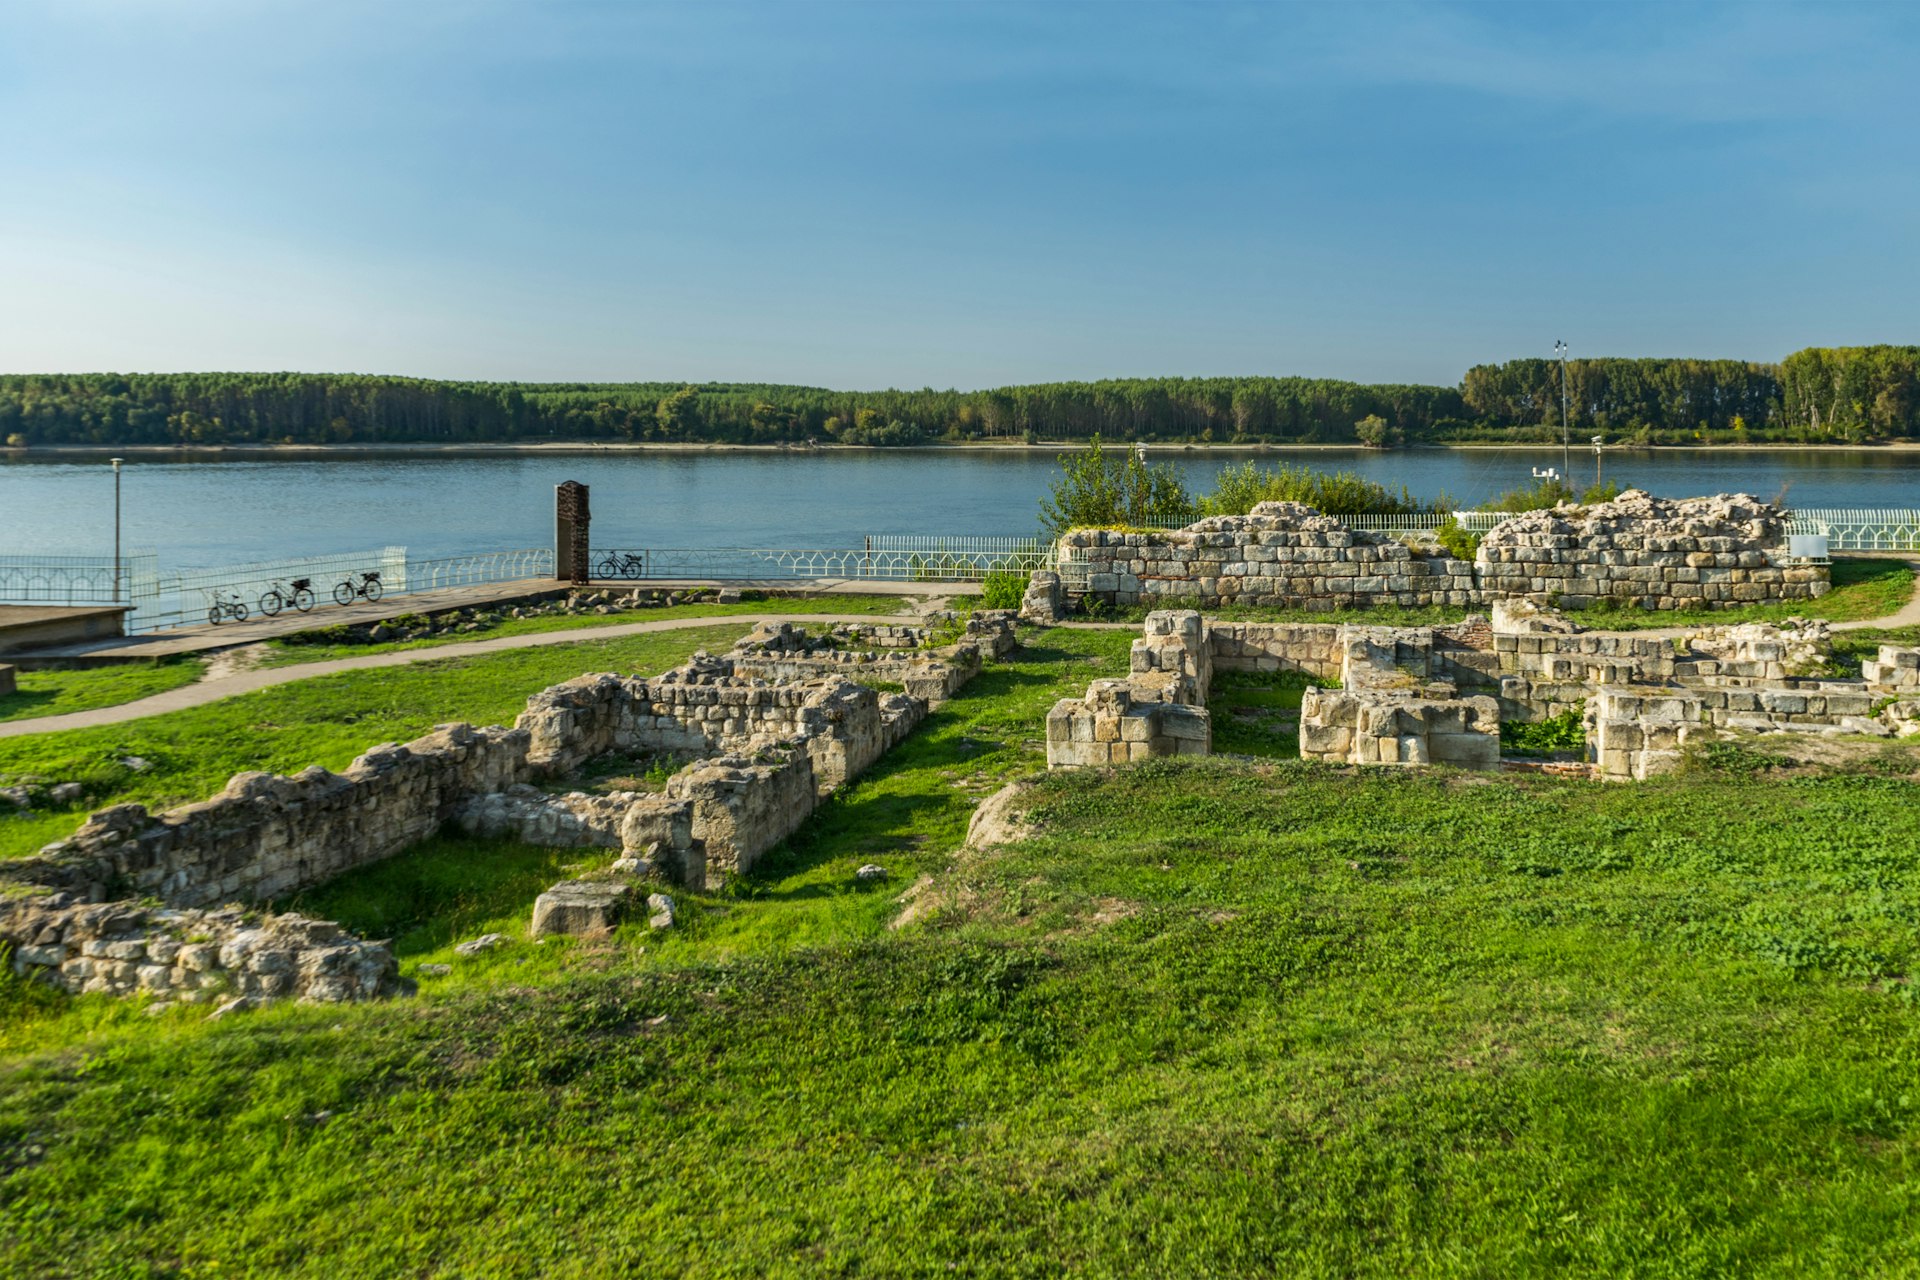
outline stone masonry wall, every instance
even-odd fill
[[[1122,605],[1185,599],[1207,606],[1235,603],[1316,609],[1384,606],[1482,606],[1513,597],[1574,608],[1605,601],[1646,609],[1713,609],[1753,602],[1813,599],[1829,589],[1828,568],[1794,562],[1788,554],[1785,519],[1779,509],[1741,494],[1673,501],[1630,490],[1615,502],[1521,514],[1498,525],[1482,539],[1474,562],[1453,559],[1434,546],[1410,547],[1393,535],[1353,530],[1298,503],[1262,503],[1248,516],[1210,517],[1177,531],[1141,533],[1077,529],[1060,540],[1068,555],[1083,563],[1088,595]]]
[[[237,909],[207,911],[152,908],[129,902],[86,903],[58,894],[0,902],[0,936],[15,939],[13,961],[16,972],[39,975],[74,994],[149,995],[164,1000],[203,1003],[211,999],[297,997],[326,1002],[373,998],[393,993],[398,987],[397,966],[386,944],[362,941],[331,923],[288,914],[254,919]]]
[[[1807,600],[1826,593],[1830,574],[1824,566],[1794,564],[1787,554],[1787,528],[1780,509],[1743,494],[1669,501],[1631,490],[1615,502],[1526,513],[1499,524],[1482,539],[1475,561],[1482,599],[1517,598],[1575,609],[1607,600],[1649,610],[1712,609],[1757,602]]]
[[[455,809],[477,794],[504,789],[524,779],[528,737],[524,731],[447,725],[410,744],[374,747],[338,775],[316,766],[290,778],[260,772],[238,774],[219,795],[156,815],[136,803],[95,812],[70,838],[5,868],[7,879],[69,892],[89,901],[152,896],[178,908],[229,902],[261,903],[388,856],[433,834]]]
[[[1862,664],[1863,681],[1877,690],[1893,693],[1920,693],[1920,648],[1880,645],[1876,659]]]
[[[1161,611],[1148,615],[1143,637],[1132,644],[1128,679],[1093,681],[1084,698],[1058,700],[1047,716],[1046,735],[1048,768],[1097,767],[1160,756],[1209,754],[1212,726],[1205,704],[1211,678],[1211,658],[1203,619],[1192,611]]]
[[[1418,553],[1391,535],[1359,532],[1298,503],[1261,503],[1247,516],[1209,517],[1177,531],[1147,533],[1077,530],[1063,536],[1062,545],[1084,558],[1088,593],[1121,604],[1192,599],[1209,606],[1225,603],[1332,609],[1341,607],[1467,605],[1476,601],[1473,565],[1443,556]]]

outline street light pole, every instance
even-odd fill
[[[1562,421],[1563,435],[1563,462],[1562,473],[1566,478],[1566,482],[1571,489],[1570,442],[1568,367],[1567,363],[1569,348],[1565,342],[1556,340],[1555,352],[1560,361],[1562,377],[1563,407]]]
[[[121,550],[121,468],[123,459],[119,457],[110,458],[114,477],[114,557],[113,600],[116,605],[121,602],[122,555]]]

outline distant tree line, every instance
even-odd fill
[[[554,440],[899,445],[983,439],[1076,440],[1394,444],[1434,441],[1558,439],[1561,413],[1560,366],[1533,358],[1470,368],[1459,387],[1366,384],[1294,377],[1120,379],[981,389],[859,392],[760,384],[450,382],[383,376],[276,373],[0,375],[0,442],[14,447],[47,444],[329,444]],[[1877,346],[1802,350],[1777,365],[1725,360],[1599,359],[1570,361],[1567,387],[1574,427],[1629,442],[1844,441],[1920,437],[1920,347]]]

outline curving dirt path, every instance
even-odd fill
[[[159,715],[282,684],[348,671],[401,666],[441,659],[480,656],[501,651],[597,641],[635,635],[740,623],[746,626],[780,621],[837,623],[924,622],[919,614],[867,615],[772,613],[711,615],[567,629],[293,665],[235,671],[127,703],[59,715],[0,722],[0,739],[112,724]]]

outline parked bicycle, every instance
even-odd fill
[[[223,589],[213,589],[207,592],[210,603],[208,614],[209,625],[219,625],[223,619],[230,618],[236,622],[245,622],[249,616],[248,607],[237,592]]]
[[[645,561],[643,553],[613,551],[607,553],[596,566],[596,577],[603,580],[616,578],[639,579],[645,577]]]
[[[262,613],[269,617],[274,616],[290,605],[301,612],[309,612],[315,604],[315,595],[311,588],[311,579],[300,578],[291,581],[275,580],[268,590],[260,597],[259,603]]]
[[[375,569],[362,573],[350,574],[348,579],[337,584],[333,590],[333,599],[342,606],[350,605],[357,597],[372,602],[380,601],[383,591],[380,572]]]

